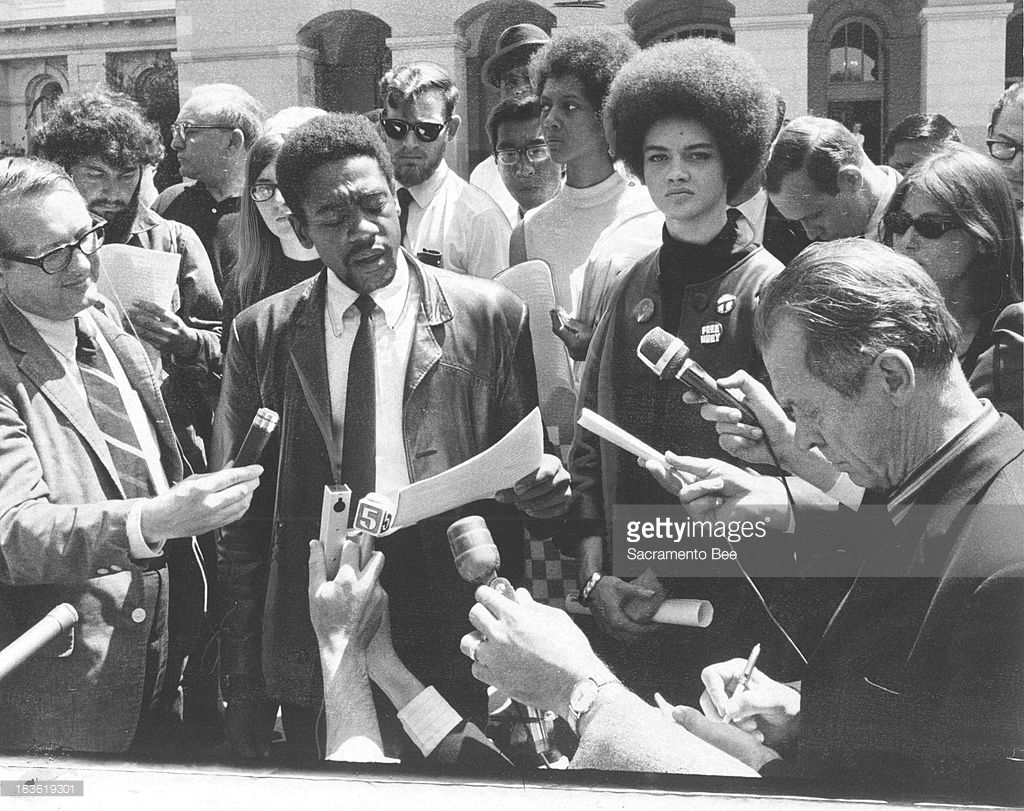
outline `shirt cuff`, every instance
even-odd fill
[[[159,539],[148,542],[143,535],[141,525],[141,515],[143,507],[143,499],[137,499],[130,509],[127,518],[127,532],[130,554],[133,559],[139,560],[157,557],[161,554],[166,539]]]
[[[425,757],[430,755],[450,731],[463,722],[462,717],[453,709],[434,687],[430,686],[423,690],[397,714],[406,732]]]
[[[858,510],[862,502],[865,490],[850,479],[847,473],[843,472],[831,489],[826,492],[826,495],[838,501],[847,507],[854,511]]]

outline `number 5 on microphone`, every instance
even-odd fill
[[[394,517],[390,502],[384,497],[374,493],[370,493],[360,500],[353,524],[354,528],[379,536],[386,534],[391,528]]]

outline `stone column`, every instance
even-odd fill
[[[792,119],[807,113],[808,105],[808,33],[813,19],[812,15],[806,13],[807,0],[735,0],[736,13],[731,22],[737,46],[747,51],[760,63],[781,92],[787,106],[787,118]]]
[[[966,5],[946,0],[932,0],[920,12],[922,50],[921,67],[921,111],[925,113],[941,113],[957,125],[965,142],[976,148],[983,148],[991,110],[1004,86],[1006,20],[1013,7],[1009,2],[983,2]]]
[[[416,61],[429,61],[437,63],[449,73],[457,87],[464,91],[466,87],[466,53],[470,44],[465,38],[455,35],[436,35],[432,36],[400,36],[387,38],[386,44],[392,53],[392,65],[396,67]],[[446,159],[451,168],[467,180],[470,170],[468,140],[460,134],[446,152]],[[460,99],[455,112],[465,119],[466,113],[464,100]]]

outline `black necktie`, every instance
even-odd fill
[[[354,507],[363,496],[373,491],[376,483],[375,448],[376,421],[375,394],[375,352],[373,336],[372,313],[377,306],[371,297],[363,294],[354,303],[360,314],[360,322],[352,348],[348,370],[341,467],[343,483],[352,489],[351,502]],[[349,514],[350,526],[354,519],[356,510],[352,509]]]
[[[397,191],[397,195],[400,207],[400,214],[399,221],[402,241],[404,244],[406,236],[410,206],[413,199],[410,191],[404,187],[399,187]]]
[[[155,493],[147,463],[134,427],[129,419],[123,399],[105,355],[95,342],[92,324],[84,319],[75,319],[78,342],[76,356],[84,384],[90,409],[107,445],[112,460],[126,498],[149,497]]]

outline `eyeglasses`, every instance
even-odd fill
[[[436,141],[440,134],[449,124],[450,120],[443,123],[418,121],[413,124],[397,118],[382,118],[381,125],[386,135],[391,139],[400,141],[404,140],[410,129],[414,132],[418,140],[425,143],[430,143]]]
[[[70,264],[73,254],[76,248],[86,256],[92,256],[104,243],[104,228],[107,221],[100,219],[94,219],[94,226],[73,242],[59,246],[39,256],[33,257],[27,257],[8,254],[0,254],[0,258],[16,262],[38,266],[45,274],[52,275],[65,271]]]
[[[902,211],[893,211],[885,214],[883,220],[886,230],[892,234],[903,235],[912,225],[919,235],[927,239],[937,239],[949,231],[959,227],[959,223],[949,218],[933,213],[926,213],[914,218]]]
[[[986,143],[990,154],[994,159],[1002,161],[1011,161],[1022,151],[1022,144],[1011,140],[986,139]]]
[[[519,160],[519,155],[524,155],[530,163],[540,163],[550,158],[550,152],[548,146],[546,144],[518,149],[502,149],[495,152],[498,163],[509,166],[517,164]]]
[[[250,198],[255,202],[260,203],[269,201],[274,195],[278,188],[276,183],[263,182],[255,184],[250,188],[249,193]]]
[[[219,130],[230,130],[235,128],[225,125],[199,125],[189,122],[179,122],[172,124],[170,128],[172,137],[176,137],[182,140],[187,140],[193,130],[208,130],[212,129]]]

